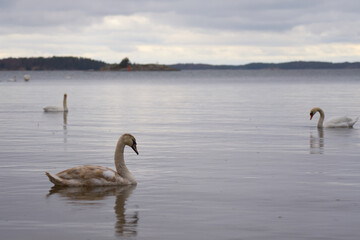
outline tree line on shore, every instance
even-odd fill
[[[154,64],[137,64],[133,63],[126,57],[119,62],[121,63],[109,64],[102,61],[79,57],[57,57],[52,57],[8,58],[0,59],[0,70],[6,71],[13,70],[35,71],[38,70],[80,70],[87,71],[91,70],[98,71],[163,71],[190,70],[205,70],[209,69],[228,70],[248,70],[271,69],[353,69],[360,68],[360,62],[349,63],[351,62],[336,63],[311,61],[298,61],[282,63],[253,63],[242,65],[221,65],[199,64],[190,63],[166,65]]]
[[[29,58],[6,58],[0,60],[0,70],[92,70],[90,69],[97,70],[101,70],[99,69],[107,64],[104,62],[90,59],[86,58],[68,57],[51,57],[47,58],[41,57],[33,57]]]
[[[156,64],[137,64],[133,63],[126,57],[122,59],[120,63],[111,64],[101,61],[91,59],[87,58],[77,57],[31,57],[29,58],[8,58],[0,59],[0,70],[5,71],[15,71],[19,70],[28,71],[42,71],[46,70],[50,71],[55,70],[63,70],[102,71],[127,71],[131,70],[136,71],[176,71],[177,69],[164,65]]]

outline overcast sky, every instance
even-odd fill
[[[189,0],[100,0],[0,0],[0,58],[12,57],[51,56],[72,56],[87,57],[111,63],[119,62],[125,57],[136,63],[159,63],[163,64],[182,63],[241,64],[253,62],[281,62],[301,60],[309,60],[339,62],[347,61],[351,62],[360,61],[360,0],[354,0]]]

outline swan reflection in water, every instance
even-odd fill
[[[67,118],[68,112],[63,112],[63,127],[64,139],[64,143],[67,143]]]
[[[313,136],[313,134],[314,133],[310,132],[310,154],[323,154],[324,152],[324,129],[322,128],[317,128],[317,134],[319,136]]]
[[[129,212],[126,211],[126,203],[128,198],[136,187],[136,185],[127,185],[125,186],[118,186],[96,187],[63,187],[55,186],[51,188],[47,197],[49,197],[54,194],[59,194],[60,196],[73,201],[71,203],[84,204],[89,204],[88,200],[89,201],[97,201],[105,199],[107,197],[115,196],[116,197],[114,209],[117,220],[115,224],[115,232],[116,236],[123,237],[136,237],[137,233],[137,225],[139,220],[138,211]],[[85,200],[87,203],[80,202]]]

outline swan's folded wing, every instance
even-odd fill
[[[44,107],[43,110],[46,112],[61,112],[65,110],[61,107],[51,106],[46,106],[48,107]]]
[[[355,124],[358,119],[359,118],[354,119],[347,117],[332,117],[325,122],[324,126],[327,127],[332,128],[330,127],[337,128],[342,127],[346,128],[347,127],[351,127]]]
[[[65,179],[101,179],[103,178],[109,181],[115,181],[116,172],[112,169],[100,166],[88,165],[83,165],[85,166],[80,166],[71,168],[58,173],[57,172],[57,176],[62,178]]]
[[[103,186],[112,185],[129,184],[127,180],[126,180],[113,170],[109,168],[100,166],[89,165],[80,166],[71,168],[63,171],[56,174],[57,177],[62,180],[62,185],[75,186]]]

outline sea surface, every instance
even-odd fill
[[[0,239],[23,240],[62,240],[133,239],[156,240],[166,239],[229,240],[298,240],[302,239],[341,240],[360,240],[360,122],[351,129],[317,129],[318,114],[310,121],[310,108],[317,106],[324,110],[326,116],[360,116],[360,70],[298,70],[222,71],[212,70],[207,71],[154,72],[92,72],[72,71],[0,72]],[[116,142],[123,133],[132,133],[137,139],[139,155],[135,154],[130,147],[125,150],[125,159],[128,167],[137,179],[138,185],[133,187],[71,188],[53,188],[44,171],[55,173],[74,166],[90,164],[115,168],[113,159]],[[43,107],[50,105],[61,106],[64,92],[68,95],[68,113],[43,113]],[[25,74],[32,75],[29,83],[22,80]]]

